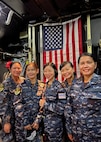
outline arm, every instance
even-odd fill
[[[73,141],[72,131],[71,122],[72,108],[70,102],[70,96],[68,96],[67,100],[67,104],[65,105],[64,114],[65,119],[65,123],[67,134],[70,140]]]
[[[30,110],[29,107],[30,109],[29,105],[30,105],[26,97],[25,98],[23,93],[22,96],[23,94],[23,109],[24,113],[23,114],[24,126],[26,126],[30,124],[29,118],[30,114]]]
[[[11,126],[10,122],[11,120],[11,116],[13,116],[13,105],[10,92],[9,89],[9,83],[6,79],[3,83],[4,84],[4,88],[3,92],[5,96],[5,102],[6,100],[5,105],[5,111],[3,117],[4,130],[7,134],[8,133],[10,132]]]
[[[45,106],[44,106],[46,111],[50,111],[54,113],[54,114],[61,115],[59,116],[63,115],[64,111],[64,107],[66,103],[66,95],[67,97],[65,89],[63,88],[59,82],[58,83],[56,82],[58,84],[53,84],[52,88],[50,88],[48,96],[46,93],[46,99]]]

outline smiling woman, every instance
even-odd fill
[[[93,57],[94,56],[88,53],[83,53],[79,58],[78,60],[80,72],[83,77],[84,83],[85,83],[89,82],[92,77],[95,70],[97,66],[97,64],[96,59]]]
[[[70,90],[67,102],[67,104],[65,107],[66,127],[68,135],[71,141],[79,142],[100,142],[101,140],[101,76],[94,73],[94,71],[96,68],[96,61],[91,53],[84,53],[79,57],[78,62],[81,74],[81,77],[76,80],[75,81],[71,87],[71,90]]]
[[[20,114],[19,109],[23,107],[22,106],[20,95],[19,95],[21,91],[20,86],[21,84],[24,80],[24,78],[20,76],[22,69],[22,67],[19,61],[18,63],[17,61],[15,62],[11,62],[9,67],[11,75],[10,73],[10,76],[6,79],[4,80],[2,84],[3,84],[4,88],[0,93],[0,96],[2,99],[0,106],[0,111],[3,103],[4,105],[4,112],[3,110],[2,115],[0,114],[2,117],[4,131],[2,133],[2,139],[5,141],[11,142],[12,139],[16,139],[16,142],[20,140],[21,141],[22,139],[22,142],[24,138],[24,132],[23,127],[24,126],[20,127],[22,129],[19,129],[18,126],[20,121],[22,125],[22,115]],[[21,136],[20,138],[20,132],[21,133],[22,133]],[[2,96],[3,94],[3,98]],[[15,129],[15,133],[14,131]],[[21,130],[21,132],[20,131]]]

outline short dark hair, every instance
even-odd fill
[[[73,64],[71,63],[73,62],[67,61],[65,61],[62,63],[61,64],[59,68],[61,72],[61,70],[66,64],[70,64],[71,67],[74,68]],[[74,72],[74,76],[76,76],[76,72]]]
[[[56,79],[58,75],[58,71],[57,68],[55,64],[51,62],[49,62],[45,64],[43,68],[44,70],[47,66],[51,66],[54,70],[55,76]]]
[[[79,64],[81,57],[86,56],[88,56],[92,58],[94,62],[97,62],[97,60],[94,56],[94,55],[90,53],[85,52],[81,54],[78,59],[78,64]]]
[[[63,62],[62,62],[59,68],[60,70],[67,64],[71,64],[69,65],[73,68],[74,67],[72,63],[69,61],[65,61]]]

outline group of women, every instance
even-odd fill
[[[61,74],[64,79],[65,80],[61,83],[56,79],[58,75],[58,71],[54,63],[46,63],[43,68],[43,72],[47,82],[43,82],[37,78],[38,72],[39,74],[39,69],[36,63],[34,62],[29,63],[26,67],[26,78],[20,77],[21,71],[22,73],[22,68],[20,62],[12,62],[10,65],[10,71],[11,75],[5,80],[3,82],[0,86],[0,115],[2,122],[2,138],[3,142],[61,142],[65,141],[80,142],[101,142],[101,76],[94,73],[97,66],[97,64],[94,58],[91,54],[87,53],[83,53],[78,59],[78,63],[81,75],[81,78],[76,78],[75,72],[72,64],[70,61],[66,61],[61,64],[60,67]],[[67,134],[66,135],[63,141],[63,135]],[[66,131],[66,133],[63,132]]]

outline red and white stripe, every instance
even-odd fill
[[[60,64],[64,61],[71,61],[73,63],[77,76],[79,76],[78,62],[78,58],[79,56],[82,52],[82,29],[81,18],[79,17],[73,20],[67,21],[69,22],[62,23],[63,25],[63,48],[62,50],[58,50],[44,51],[43,52],[41,56],[41,60],[40,58],[41,64],[42,66],[48,62],[52,62],[56,64],[57,68],[59,73],[58,78],[59,81],[63,81],[62,80],[61,74],[59,68]],[[42,60],[43,57],[43,62]]]

